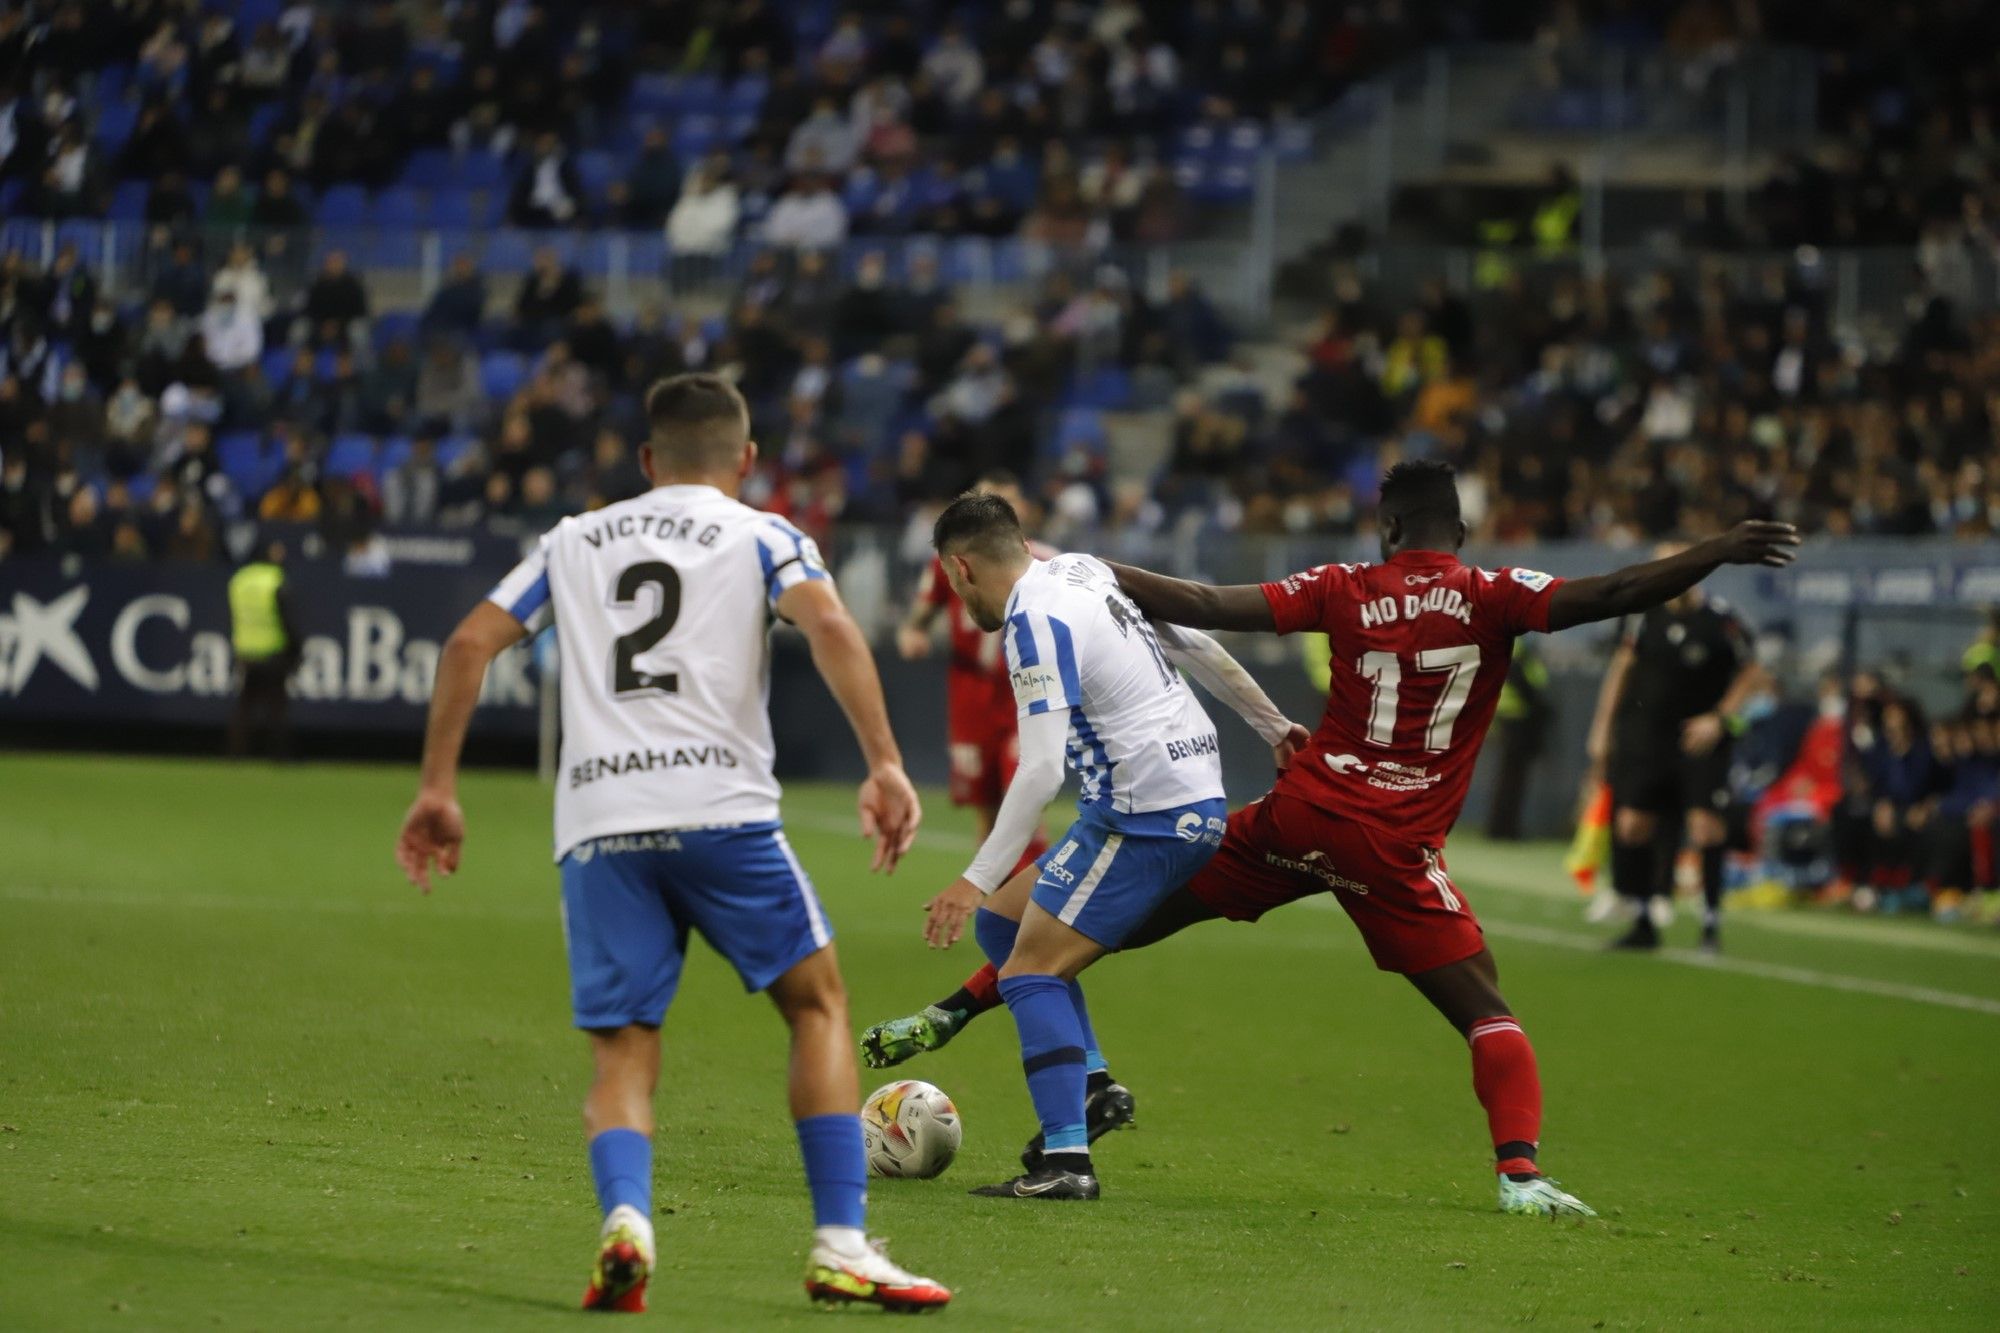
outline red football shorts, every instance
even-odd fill
[[[1015,703],[1011,688],[1003,682],[997,690],[990,675],[953,672],[948,687],[949,794],[953,805],[994,808],[999,805],[1018,765],[1019,749]]]
[[[1336,818],[1297,798],[1273,794],[1232,814],[1220,849],[1186,886],[1197,898],[1229,920],[1254,921],[1270,910],[1320,892],[1331,892],[1355,923],[1379,969],[1404,974],[1426,971],[1471,957],[1485,948],[1482,929],[1462,895],[1448,878],[1440,852],[1364,824]]]

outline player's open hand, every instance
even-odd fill
[[[1273,749],[1276,769],[1281,772],[1287,769],[1291,760],[1310,742],[1311,734],[1306,727],[1296,723],[1291,723],[1285,736]]]
[[[406,815],[396,847],[397,862],[409,880],[427,894],[431,891],[433,869],[447,877],[458,869],[465,832],[463,814],[458,802],[448,795],[421,790]]]
[[[923,932],[926,941],[933,949],[946,949],[957,943],[985,897],[968,879],[960,878],[933,898],[925,907],[926,919]]]
[[[905,623],[896,630],[896,643],[899,655],[903,660],[917,660],[928,656],[932,646],[931,637],[926,631]]]
[[[919,797],[900,765],[888,764],[877,767],[859,787],[858,805],[862,836],[873,840],[876,845],[871,870],[891,872],[913,843],[922,815]]]
[[[1787,566],[1796,559],[1801,540],[1798,529],[1789,523],[1752,520],[1739,523],[1716,541],[1722,545],[1724,563],[1739,565]]]

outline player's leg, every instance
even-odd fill
[[[609,851],[604,840],[592,840],[570,851],[560,868],[575,1025],[590,1034],[594,1072],[583,1110],[591,1172],[603,1219],[596,1262],[583,1302],[586,1309],[641,1311],[656,1251],[651,1217],[653,1097],[659,1069],[659,1027],[677,986],[684,954],[685,930],[675,919],[660,889],[662,864],[649,850]]]
[[[876,1304],[906,1310],[933,1308],[949,1302],[951,1292],[929,1279],[914,1276],[890,1262],[865,1233],[866,1167],[859,1117],[859,1092],[845,989],[825,916],[814,888],[776,824],[682,832],[675,837],[680,865],[670,887],[675,911],[735,967],[747,990],[767,992],[790,1030],[788,1096],[813,1209],[814,1229],[806,1277],[807,1293],[817,1301]]]
[[[1032,865],[1013,876],[985,900],[975,916],[973,936],[987,960],[955,992],[913,1014],[876,1023],[864,1031],[859,1042],[864,1061],[871,1068],[890,1068],[921,1053],[937,1050],[950,1042],[972,1019],[1001,1003],[998,985],[998,965],[1005,961],[1012,934],[1025,908],[1036,874]]]
[[[1656,889],[1656,846],[1661,820],[1651,811],[1620,803],[1613,807],[1611,866],[1613,890],[1633,914],[1630,929],[1612,943],[1614,948],[1647,949],[1658,946],[1658,934],[1651,917],[1650,904]]]
[[[1469,1043],[1475,1094],[1485,1110],[1494,1147],[1501,1206],[1504,1211],[1526,1214],[1595,1216],[1594,1211],[1541,1175],[1537,1162],[1542,1112],[1542,1092],[1534,1049],[1498,987],[1497,965],[1490,951],[1483,948],[1473,956],[1408,977],[1410,981]]]
[[[1103,947],[1032,901],[1012,941],[1011,953],[1000,970],[1000,987],[1017,1027],[1028,1086],[1041,1128],[1043,1144],[1037,1169],[1013,1180],[975,1190],[975,1194],[1072,1200],[1097,1198],[1098,1186],[1090,1159],[1087,1119],[1086,1027],[1071,984],[1079,973],[1104,952]]]
[[[1719,951],[1721,911],[1728,826],[1723,811],[1708,807],[1692,807],[1685,815],[1686,839],[1699,857],[1703,910],[1700,946],[1707,951]]]

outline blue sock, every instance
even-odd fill
[[[1079,982],[1072,979],[1068,986],[1073,1007],[1082,1032],[1086,1073],[1096,1073],[1108,1071],[1108,1065],[1100,1049],[1088,1012],[1083,990]]]
[[[1007,962],[1020,929],[1019,923],[983,907],[976,911],[974,926],[975,939],[988,961],[998,968]]]
[[[1044,1134],[1046,1152],[1088,1151],[1088,1140],[1084,1118],[1086,1076],[1083,1032],[1066,982],[1050,974],[1002,977],[999,988],[1018,1026],[1028,1086]]]
[[[596,1191],[602,1212],[607,1215],[617,1206],[629,1204],[650,1218],[652,1195],[652,1146],[647,1136],[630,1128],[617,1128],[601,1132],[589,1141],[589,1156]]]
[[[865,1224],[866,1200],[866,1165],[859,1115],[838,1113],[808,1117],[795,1123],[813,1206],[815,1226],[862,1228]]]

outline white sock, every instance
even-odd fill
[[[843,1258],[860,1258],[869,1251],[865,1233],[861,1228],[837,1226],[823,1226],[814,1228],[814,1244],[824,1246]]]

